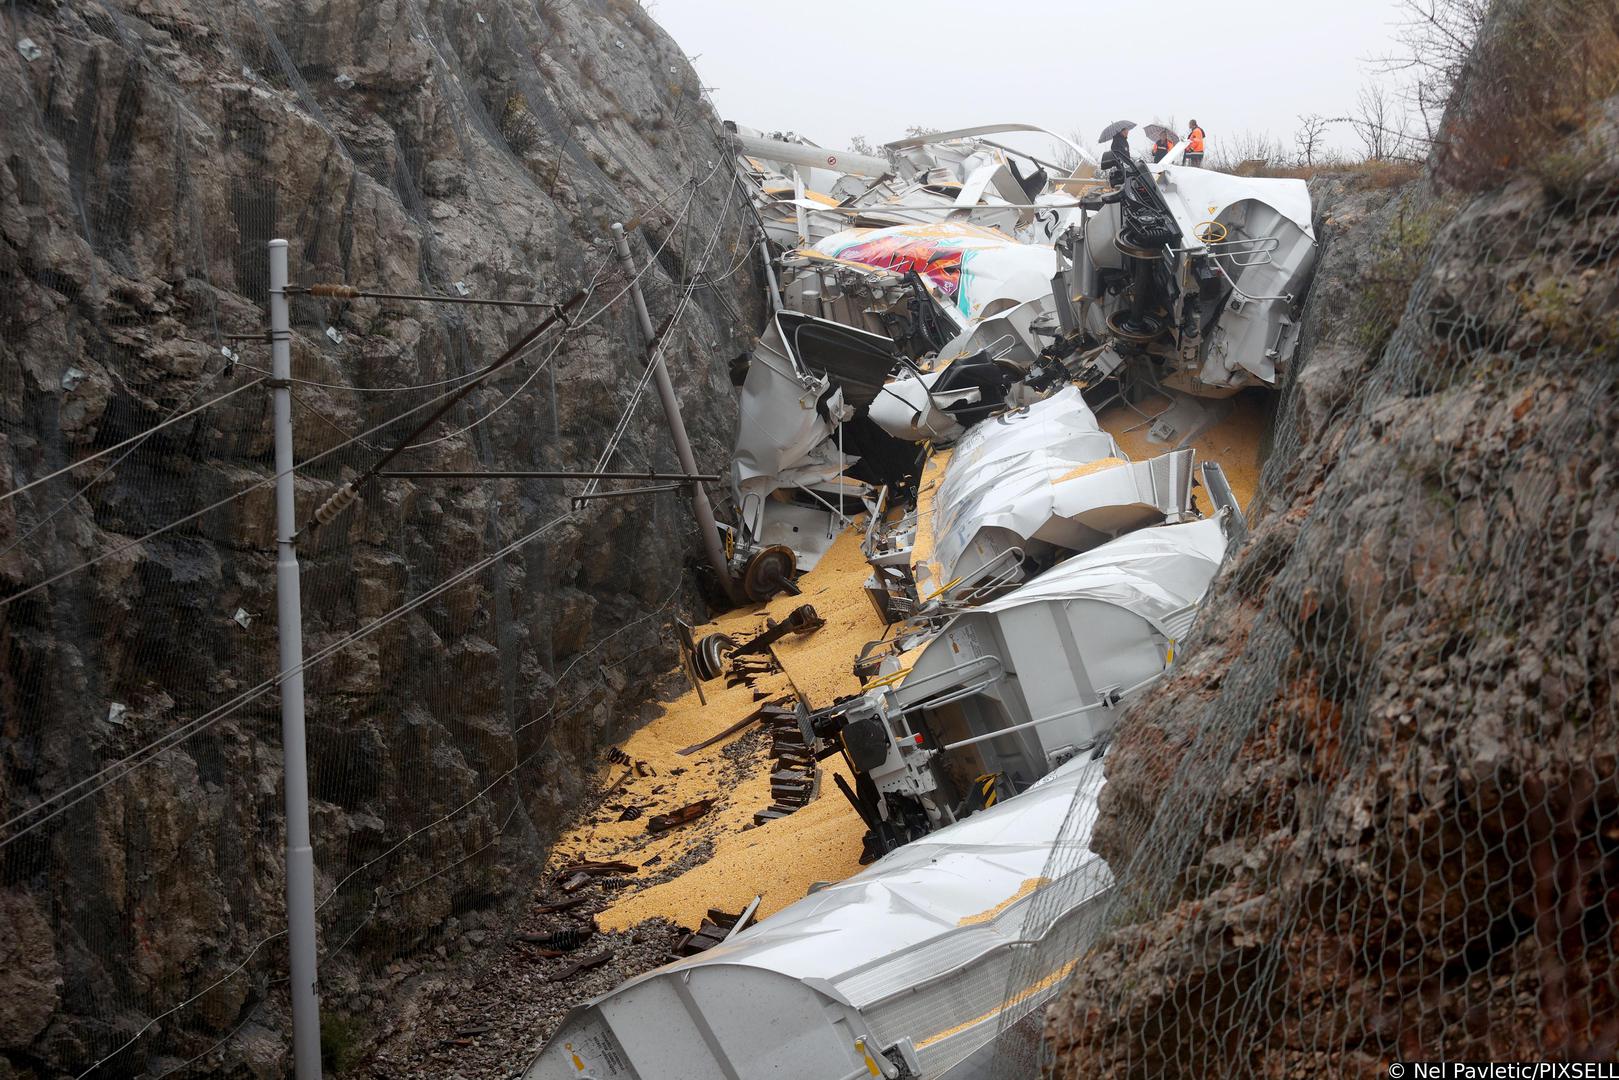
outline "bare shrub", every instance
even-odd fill
[[[1220,171],[1245,175],[1255,175],[1263,168],[1285,166],[1289,157],[1282,145],[1267,132],[1241,131],[1222,136],[1211,135],[1206,138],[1208,167]]]
[[[1299,115],[1300,127],[1295,133],[1294,139],[1298,163],[1307,168],[1314,167],[1318,158],[1324,151],[1326,134],[1331,122],[1319,113]]]
[[[1360,90],[1355,111],[1347,119],[1363,146],[1366,159],[1374,161],[1418,161],[1423,155],[1421,144],[1426,141],[1412,133],[1409,114],[1396,92],[1383,82],[1373,81],[1365,84]]]
[[[530,111],[526,101],[520,93],[514,92],[508,95],[500,112],[498,127],[499,133],[513,153],[521,157],[535,149],[540,143],[541,129],[537,120]]]
[[[1488,13],[1495,0],[1403,0],[1404,15],[1396,33],[1402,52],[1382,59],[1384,70],[1408,72],[1411,77],[1407,85],[1408,102],[1416,111],[1424,127],[1425,138],[1434,140],[1455,86],[1471,61]]]

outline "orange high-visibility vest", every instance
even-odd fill
[[[1204,153],[1204,130],[1200,127],[1194,127],[1189,134],[1189,140],[1187,150],[1188,153]]]

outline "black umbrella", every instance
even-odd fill
[[[1099,142],[1108,142],[1121,132],[1126,131],[1137,126],[1134,121],[1117,121],[1104,128],[1099,138]]]
[[[1172,143],[1180,141],[1177,133],[1161,125],[1155,124],[1148,124],[1143,127],[1144,133],[1155,142],[1166,141]]]

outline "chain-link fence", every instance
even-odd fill
[[[0,1058],[47,1075],[195,1075],[231,1065],[274,1070],[284,1060],[285,946],[268,348],[264,343],[268,240],[288,238],[295,285],[337,282],[400,295],[555,303],[587,290],[574,318],[486,383],[477,373],[550,309],[300,294],[293,299],[293,401],[299,522],[458,389],[476,387],[395,463],[415,471],[676,469],[606,226],[631,220],[641,275],[703,464],[718,466],[732,426],[724,363],[755,312],[752,223],[689,65],[635,4],[13,3],[5,4],[0,99],[11,112],[0,139],[0,953]],[[478,963],[538,874],[542,849],[582,790],[595,746],[668,665],[665,617],[699,601],[679,561],[693,534],[684,501],[670,493],[570,504],[571,485],[552,480],[381,479],[348,512],[300,536],[321,975],[329,1063],[346,1065],[388,1000],[425,964]]]
[[[1274,445],[1246,538],[1218,579],[1170,674],[1124,719],[1106,756],[1101,798],[1075,804],[1028,925],[1036,932],[1109,873],[1113,882],[1099,917],[1071,920],[1021,956],[1008,982],[997,1076],[1399,1076],[1407,1061],[1614,1060],[1619,1051],[1619,661],[1614,642],[1619,558],[1619,100],[1584,112],[1576,135],[1540,150],[1500,186],[1473,193],[1427,180],[1395,193],[1324,180],[1314,186],[1325,255],[1308,306],[1301,363],[1279,406]],[[1110,870],[1083,862],[1095,850]]]

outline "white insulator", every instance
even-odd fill
[[[330,497],[315,511],[314,516],[317,523],[323,526],[328,524],[358,499],[359,490],[351,484],[341,488]]]

